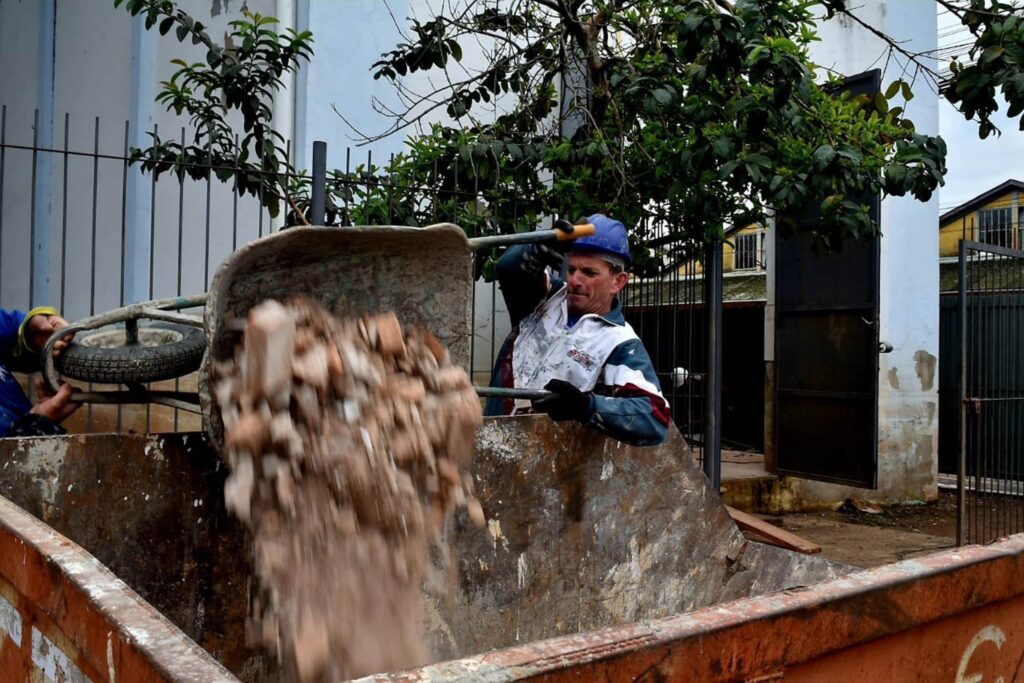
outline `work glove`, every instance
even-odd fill
[[[544,389],[551,392],[549,396],[531,401],[531,405],[535,411],[545,413],[554,421],[574,420],[580,422],[585,422],[590,419],[592,398],[591,393],[582,391],[572,384],[560,379],[552,379],[545,385]]]
[[[539,276],[546,267],[550,267],[556,271],[560,271],[567,254],[572,244],[569,240],[547,242],[530,244],[524,251],[520,264],[522,271],[532,276]],[[574,231],[574,226],[564,219],[558,219],[554,228],[570,234]]]

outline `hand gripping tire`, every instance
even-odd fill
[[[138,326],[138,344],[126,344],[124,325],[78,332],[72,342],[54,361],[55,367],[60,374],[76,380],[108,384],[142,383],[177,378],[199,369],[206,344],[204,333],[200,328],[165,322],[154,322]]]

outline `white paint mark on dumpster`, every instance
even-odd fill
[[[116,683],[116,673],[113,656],[112,636],[112,632],[108,632],[106,648],[106,656],[108,668],[108,677],[110,683]]]
[[[507,551],[508,547],[508,542],[501,529],[500,521],[492,518],[488,520],[487,524],[488,530],[492,538],[492,545],[496,550],[499,539],[502,543],[503,546]]]
[[[610,459],[604,462],[600,476],[600,481],[606,481],[611,478],[614,472],[614,465]]]
[[[0,630],[6,633],[19,648],[22,646],[22,622],[20,614],[13,605],[4,598],[0,596]]]
[[[41,633],[37,628],[32,627],[32,662],[44,676],[46,680],[70,683],[89,683],[89,679],[85,675],[55,644]]]
[[[528,569],[525,554],[524,552],[518,556],[517,563],[517,580],[519,589],[522,590],[525,586]]]

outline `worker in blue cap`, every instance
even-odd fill
[[[541,411],[557,421],[573,420],[632,445],[655,445],[664,442],[671,415],[647,351],[630,325],[624,320],[618,295],[627,283],[631,260],[627,234],[622,222],[597,213],[584,221],[595,225],[595,233],[569,242],[567,280],[559,278],[565,253],[539,243],[511,247],[497,264],[498,280],[514,327],[500,350],[492,375],[491,386],[548,390],[551,395],[532,401],[490,398],[484,413],[497,416]]]

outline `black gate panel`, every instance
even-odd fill
[[[775,285],[776,458],[775,473],[869,488],[877,487],[878,405],[878,311],[879,239],[826,246],[805,234],[776,240]],[[845,89],[871,94],[879,89],[880,77],[878,70],[847,79]],[[797,233],[804,233],[818,221],[817,211],[812,209],[792,219],[797,225]],[[861,196],[858,200],[869,207],[871,218],[877,223],[879,216],[879,196]]]
[[[1024,344],[1020,341],[1024,333],[1024,252],[999,246],[961,240],[960,244],[958,314],[957,318],[959,389],[959,456],[956,470],[958,474],[958,543],[987,543],[1004,536],[1024,531]]]

